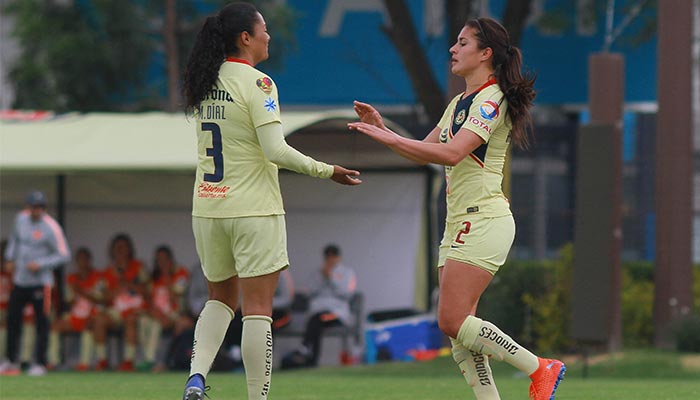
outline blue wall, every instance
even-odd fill
[[[269,73],[279,85],[282,105],[322,105],[345,106],[358,99],[380,104],[414,104],[415,100],[412,87],[398,54],[380,28],[383,22],[380,1],[288,0],[287,4],[293,8],[298,16],[296,33],[297,49],[288,51],[281,70],[267,70],[264,62],[258,67]],[[601,50],[604,40],[604,20],[602,10],[598,13],[597,27],[590,34],[576,30],[576,0],[545,0],[542,7],[546,11],[557,11],[566,26],[555,34],[545,32],[531,24],[524,33],[522,44],[526,67],[537,73],[538,104],[587,103],[587,62],[590,54]],[[656,101],[656,38],[635,47],[625,44],[641,27],[642,18],[637,18],[612,47],[611,51],[624,53],[626,61],[625,101],[630,102]],[[453,39],[446,37],[446,24],[444,19],[433,19],[433,34],[426,32],[426,7],[441,7],[443,2],[432,0],[407,0],[420,36],[420,43],[428,54],[437,78],[444,87],[448,71],[449,49]],[[482,15],[500,18],[506,0],[485,1],[486,10]],[[368,9],[333,13],[354,3],[368,4]],[[618,1],[615,27],[622,21],[624,1]],[[337,32],[321,33],[324,22],[337,28]],[[648,11],[641,17],[654,18],[653,11]],[[331,24],[334,15],[339,16],[336,24]],[[271,46],[275,46],[274,37]]]

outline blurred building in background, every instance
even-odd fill
[[[537,73],[537,96],[535,109],[536,143],[530,151],[513,151],[511,197],[518,228],[513,257],[537,259],[554,257],[561,246],[574,240],[576,137],[579,125],[587,123],[588,56],[602,49],[604,41],[604,18],[595,16],[595,1],[534,0],[521,40],[525,67]],[[349,108],[354,99],[370,102],[419,138],[434,126],[418,103],[410,79],[396,49],[381,27],[391,22],[381,0],[344,1],[340,0],[311,1],[288,0],[282,3],[293,9],[295,46],[287,49],[280,66],[268,69],[264,63],[259,66],[273,77],[279,86],[283,110],[319,110],[331,108]],[[623,258],[652,260],[654,256],[654,174],[657,98],[656,37],[654,33],[655,7],[648,7],[628,25],[609,50],[625,55],[625,107],[623,137]],[[447,34],[447,0],[409,0],[408,4],[421,46],[443,90],[447,85],[449,48],[453,41]],[[17,53],[16,45],[8,35],[13,21],[3,14],[0,18],[0,53],[0,109],[11,109],[14,92],[7,70]],[[695,80],[691,83],[695,88],[695,158],[700,158],[698,62],[700,43],[696,10],[695,53]],[[694,262],[700,262],[700,173],[696,162],[694,208]],[[478,15],[500,19],[507,0],[483,0],[472,2]],[[166,60],[161,50],[153,58],[152,71],[164,71]],[[165,91],[162,74],[156,74],[148,79],[154,91]],[[619,1],[615,24],[620,25],[631,2]],[[200,10],[208,11],[206,3],[193,1]],[[2,204],[3,208],[17,208],[20,204]]]

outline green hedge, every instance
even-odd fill
[[[573,259],[573,245],[568,245],[561,249],[558,259],[541,261],[508,261],[499,271],[480,301],[478,315],[496,324],[523,344],[532,347],[539,352],[567,352],[573,350],[575,344],[570,337],[570,312]],[[636,261],[622,263],[622,301],[623,346],[628,347],[649,347],[653,342],[653,304],[654,288],[652,263]],[[681,350],[691,351],[700,345],[700,266],[696,265],[693,270],[694,308],[696,315],[677,327],[676,336]]]

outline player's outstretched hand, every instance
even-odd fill
[[[400,137],[399,135],[394,132],[390,130],[385,128],[383,129],[373,125],[363,122],[353,122],[348,124],[348,128],[351,130],[355,130],[362,133],[383,144],[389,146],[396,144]]]
[[[333,174],[331,177],[332,180],[340,184],[347,185],[358,185],[362,183],[362,181],[356,177],[360,175],[360,172],[355,170],[350,170],[340,166],[334,165],[334,169]]]
[[[369,104],[357,101],[352,102],[354,106],[354,110],[362,122],[375,126],[381,129],[387,129],[380,114],[374,107]]]

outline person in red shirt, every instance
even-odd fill
[[[104,312],[99,313],[95,321],[94,338],[96,344],[97,370],[102,370],[108,368],[108,363],[106,355],[106,340],[108,331],[112,329],[123,329],[125,345],[121,364],[118,369],[122,371],[134,371],[134,361],[138,337],[138,320],[145,310],[145,302],[144,298],[146,277],[142,262],[136,259],[132,240],[127,234],[119,233],[112,239],[110,247],[110,254],[112,262],[103,272],[103,278],[106,284],[106,298],[108,306]]]
[[[139,322],[140,338],[144,353],[144,361],[138,366],[138,370],[150,370],[154,367],[156,359],[156,353],[162,331],[172,329],[180,316],[186,309],[184,302],[190,279],[190,273],[186,267],[177,265],[171,248],[164,244],[156,249],[153,272],[146,288],[147,310]]]
[[[67,288],[66,297],[70,304],[70,310],[52,323],[49,339],[49,364],[54,366],[60,364],[60,338],[62,333],[73,332],[80,333],[80,360],[75,370],[84,371],[88,369],[93,353],[93,332],[98,305],[104,305],[104,290],[105,286],[101,273],[92,266],[92,255],[89,249],[82,247],[76,251],[75,256],[76,271],[67,276]]]

